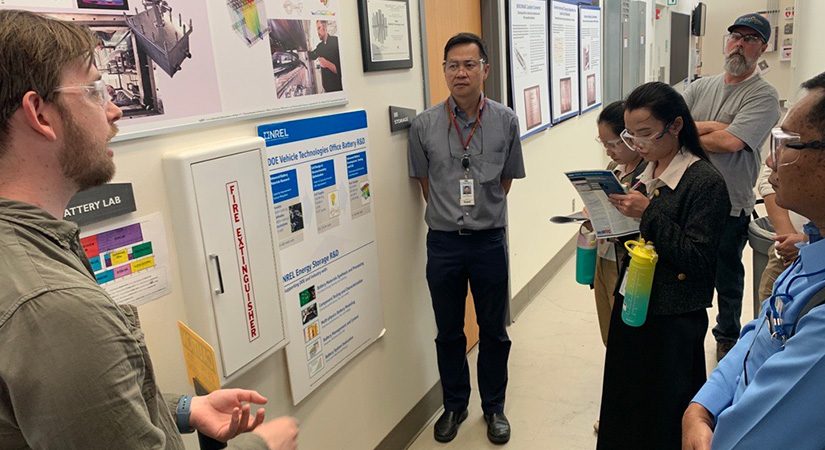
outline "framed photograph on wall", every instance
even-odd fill
[[[412,68],[412,59],[409,0],[358,0],[363,66],[365,72],[373,71]]]
[[[81,9],[103,9],[120,10],[129,11],[129,5],[128,0],[77,0],[77,6]]]

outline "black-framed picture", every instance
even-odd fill
[[[412,68],[412,48],[410,24],[409,0],[358,0],[363,66],[364,72],[408,68]]]
[[[77,0],[77,4],[79,8],[84,9],[103,9],[124,10],[128,11],[129,7],[128,0]]]

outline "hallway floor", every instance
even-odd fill
[[[511,441],[505,446],[496,446],[488,441],[477,392],[476,371],[477,348],[469,354],[473,391],[467,420],[463,423],[455,440],[446,444],[437,443],[433,438],[432,426],[442,411],[438,412],[409,448],[413,450],[448,449],[547,449],[586,450],[595,448],[597,436],[592,427],[598,417],[604,355],[604,347],[600,338],[593,296],[590,288],[574,283],[575,259],[571,258],[545,288],[520,315],[508,330],[513,344],[510,356],[506,414],[512,426]],[[753,317],[752,298],[751,249],[746,245],[743,257],[746,266],[745,295],[741,322],[746,323]],[[715,342],[709,329],[705,344],[708,372],[715,367]],[[716,307],[708,309],[710,329],[715,323]]]

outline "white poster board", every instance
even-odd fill
[[[281,284],[285,297],[290,342],[286,349],[293,400],[297,404],[383,333],[375,225],[369,167],[366,112],[362,110],[351,112],[259,126],[257,133],[267,141],[269,167],[281,268]]]
[[[597,7],[581,5],[579,14],[580,30],[580,101],[582,113],[602,105],[602,67],[601,62],[602,56],[601,51],[602,47],[601,30],[601,10]]]
[[[547,0],[512,0],[509,5],[510,68],[510,79],[513,96],[513,108],[518,117],[522,139],[548,128],[551,124],[549,80],[548,76],[549,66],[547,43],[548,39]]]
[[[551,38],[549,43],[550,47],[551,63],[552,115],[554,124],[579,114],[579,61],[578,42],[579,30],[578,5],[574,2],[569,3],[565,1],[553,0],[551,4]]]
[[[118,124],[121,130],[115,141],[189,128],[210,122],[264,116],[347,103],[343,87],[346,70],[341,61],[345,52],[339,49],[339,3],[334,1],[262,0],[3,0],[0,8],[22,8],[90,26],[101,41],[95,52],[96,64],[110,90],[114,102],[125,112]],[[330,37],[320,46],[322,34]],[[327,25],[323,34],[319,20]]]

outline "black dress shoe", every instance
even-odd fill
[[[446,411],[442,414],[435,424],[434,429],[434,436],[435,440],[444,443],[452,441],[456,437],[459,426],[468,416],[467,408],[461,412]]]
[[[502,413],[484,414],[484,418],[487,423],[487,436],[490,441],[495,444],[504,444],[508,442],[510,438],[511,431],[509,422],[503,412]]]

